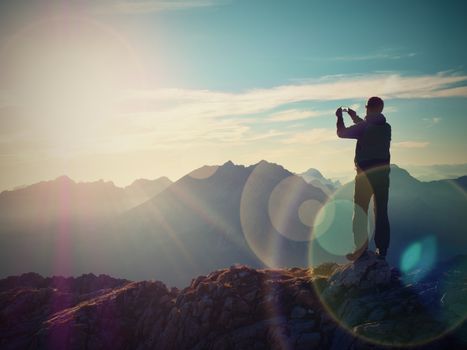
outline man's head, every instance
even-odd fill
[[[375,114],[380,113],[382,112],[384,107],[384,103],[382,99],[378,97],[374,96],[369,98],[366,105],[367,113],[368,114]]]

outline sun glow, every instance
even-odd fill
[[[33,24],[13,36],[1,51],[5,81],[4,82],[13,97],[13,103],[34,130],[40,130],[51,141],[55,140],[61,145],[83,146],[81,140],[98,135],[106,127],[110,118],[114,117],[121,93],[125,89],[142,81],[142,68],[129,44],[109,28],[94,21],[74,18],[55,18]]]

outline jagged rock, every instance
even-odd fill
[[[303,318],[307,313],[306,309],[303,309],[305,308],[299,306],[295,306],[292,310],[291,314],[291,318]]]
[[[378,259],[374,253],[368,252],[367,256],[361,258],[353,263],[349,263],[336,268],[329,279],[328,285],[323,293],[323,297],[333,302],[337,297],[345,298],[346,294],[356,291],[363,292],[370,290],[375,290],[378,288],[383,288],[391,283],[391,269],[387,262],[382,260]]]
[[[329,349],[332,350],[352,349],[352,344],[356,341],[355,337],[352,336],[351,333],[344,330],[340,328],[337,328],[335,332],[333,333],[332,342],[330,345]]]
[[[315,332],[311,333],[305,333],[300,336],[297,342],[297,346],[296,349],[302,350],[315,348],[319,345],[321,338],[321,334],[318,332]]]
[[[382,307],[380,307],[375,309],[368,315],[367,321],[371,322],[374,321],[379,321],[383,320],[387,313]]]
[[[295,319],[293,320],[289,320],[289,328],[291,333],[293,337],[297,338],[302,334],[307,332],[311,332],[315,330],[317,330],[317,323],[315,320],[311,319],[305,319],[299,320]]]
[[[434,275],[413,285],[403,284],[397,271],[371,255],[365,260],[341,266],[333,264],[314,268],[254,269],[245,265],[236,265],[197,277],[184,289],[168,288],[160,281],[133,282],[88,274],[74,279],[61,277],[44,278],[34,273],[0,280],[0,348],[5,349],[140,349],[317,349],[378,349],[381,343],[409,345],[441,337],[437,342],[419,347],[429,349],[432,344],[442,348],[465,348],[467,339],[456,332],[445,335],[449,325],[459,326],[459,332],[465,331],[467,272],[457,265],[443,267]]]

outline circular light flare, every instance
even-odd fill
[[[268,267],[278,268],[286,265],[302,265],[307,264],[307,254],[313,229],[310,225],[315,217],[313,213],[307,211],[312,209],[312,205],[319,205],[313,202],[306,202],[312,200],[322,203],[326,200],[326,194],[320,190],[308,184],[298,176],[283,172],[278,169],[271,169],[270,165],[260,162],[252,171],[246,181],[242,191],[240,203],[240,220],[242,229],[246,242],[255,255]]]
[[[369,238],[370,242],[372,240],[374,224],[371,219],[372,212],[371,205],[372,201],[370,201],[369,209],[367,213],[358,205],[353,202],[354,182],[349,182],[330,194],[327,200],[321,207],[316,215],[315,221],[315,225],[313,229],[308,256],[308,266],[316,266],[326,261],[331,262],[341,263],[346,261],[345,255],[360,247],[355,247],[354,236],[352,230],[352,225],[353,215],[358,214],[361,218],[367,217]]]
[[[360,246],[355,248],[353,234],[351,229],[352,217],[354,211],[359,211],[361,216],[365,216],[364,211],[358,205],[354,205],[351,200],[336,199],[327,202],[323,207],[318,215],[319,215],[321,224],[315,228],[312,244],[317,244],[329,254],[335,256],[342,257]],[[316,266],[316,261],[311,264]]]
[[[375,332],[363,333],[359,327],[350,324],[339,314],[342,309],[340,305],[332,305],[332,302],[325,300],[321,284],[315,283],[314,288],[328,314],[347,332],[354,337],[360,338],[369,343],[385,346],[407,347],[422,346],[441,338],[461,325],[467,318],[467,304],[465,300],[467,273],[467,259],[457,261],[445,271],[436,282],[437,286],[434,301],[429,299],[430,291],[423,286],[425,278],[432,272],[436,262],[438,245],[435,235],[430,234],[420,238],[408,247],[402,256],[400,266],[402,271],[401,282],[406,286],[401,286],[401,290],[409,294],[407,298],[400,298],[390,301],[383,294],[380,298],[379,303],[387,308],[393,303],[392,307],[401,307],[401,300],[413,298],[421,303],[426,308],[420,314],[414,315],[411,309],[405,310],[406,316],[402,318],[406,326],[411,326],[413,334],[403,337],[401,333],[401,319],[393,320],[399,325],[390,332],[383,327],[378,329],[377,321],[367,322],[366,325],[375,324]],[[353,182],[350,182],[331,195],[328,202],[322,207],[322,225],[337,220],[343,220],[342,216],[333,204],[337,202],[348,203],[343,205],[348,207],[352,204]],[[322,232],[315,230],[316,239],[312,240],[311,248],[321,248],[327,247],[320,238],[332,233],[332,228]],[[458,207],[465,208],[466,191],[453,181],[445,186],[460,193]],[[370,235],[373,231],[374,219],[369,214]],[[313,253],[309,255],[311,267],[316,264]],[[339,242],[339,238],[335,237],[328,242]],[[419,281],[422,289],[418,290],[416,286]],[[369,213],[373,213],[370,201]],[[349,221],[349,210],[347,210],[347,221]],[[352,237],[352,231],[347,233]],[[401,317],[400,313],[395,315]],[[374,297],[378,298],[379,293]],[[387,321],[391,321],[390,317]]]
[[[323,223],[323,216],[319,214],[321,209],[323,205],[322,203],[314,199],[309,199],[301,203],[298,209],[298,215],[301,222],[306,226],[311,227],[318,226]]]
[[[271,223],[278,232],[288,239],[295,241],[309,241],[312,236],[312,232],[315,225],[316,216],[322,204],[318,199],[324,201],[326,197],[324,193],[319,189],[307,183],[300,177],[295,175],[291,175],[283,179],[278,183],[274,187],[270,194],[268,202],[268,212]]]

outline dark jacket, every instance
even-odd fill
[[[353,119],[355,124],[346,128],[342,117],[337,117],[337,135],[341,138],[348,138],[357,139],[354,162],[357,167],[364,169],[379,165],[388,165],[390,162],[390,156],[391,126],[387,122],[383,114],[369,115],[362,119],[357,116]]]

